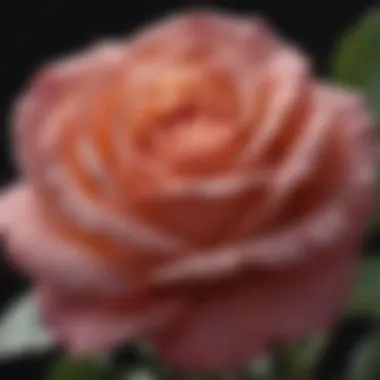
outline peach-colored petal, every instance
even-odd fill
[[[56,60],[40,69],[29,84],[27,89],[17,101],[14,108],[13,116],[14,136],[18,142],[18,149],[14,152],[19,165],[26,175],[32,174],[38,177],[43,158],[49,150],[49,146],[54,149],[56,141],[61,131],[57,125],[59,121],[57,110],[71,106],[83,100],[83,94],[87,85],[97,83],[123,59],[126,53],[121,44],[115,41],[110,41],[97,44],[89,49],[84,54],[76,55]],[[41,150],[38,158],[34,153],[36,148]],[[50,124],[46,131],[45,125],[48,120]],[[62,103],[67,107],[61,107]]]
[[[64,237],[44,215],[39,206],[38,201],[32,187],[25,183],[19,183],[11,186],[0,195],[0,234],[4,236],[5,241],[9,249],[10,261],[30,276],[38,280],[42,279],[46,282],[83,291],[87,290],[102,293],[127,291],[128,287],[128,279],[122,279],[109,269],[106,263],[98,261],[83,247]]]
[[[101,352],[136,338],[153,332],[165,325],[170,324],[173,319],[186,305],[186,299],[175,297],[148,297],[135,299],[131,298],[114,299],[107,303],[91,298],[84,298],[74,294],[63,294],[51,287],[43,284],[37,288],[37,299],[43,313],[44,319],[57,341],[72,352],[82,355]]]
[[[347,288],[352,281],[356,259],[357,248],[353,243],[351,238],[338,248],[338,252],[328,252],[334,256],[286,270],[255,272],[249,277],[225,286],[207,292],[207,287],[195,302],[194,308],[174,325],[168,327],[167,332],[157,337],[155,342],[158,353],[168,365],[178,368],[207,370],[212,371],[221,368],[225,370],[236,369],[248,362],[250,358],[258,356],[276,343],[298,339],[314,329],[330,326],[340,309]],[[345,260],[340,259],[345,255]]]

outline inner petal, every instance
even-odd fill
[[[195,116],[185,120],[176,126],[174,130],[168,131],[160,131],[155,138],[153,148],[157,156],[162,158],[166,162],[176,171],[182,174],[195,175],[199,176],[217,172],[231,165],[231,156],[237,153],[242,144],[242,140],[230,124],[216,121],[206,117],[199,117]]]

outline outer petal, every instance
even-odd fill
[[[95,259],[88,250],[62,236],[45,216],[39,206],[38,201],[31,186],[26,183],[20,183],[10,187],[0,195],[0,232],[4,237],[9,248],[10,260],[15,266],[24,271],[28,275],[38,280],[79,291],[95,291],[101,294],[125,292],[127,288],[127,279],[121,279],[102,262]]]
[[[316,328],[329,326],[338,312],[354,271],[357,247],[353,245],[353,240],[347,239],[337,252],[331,252],[332,255],[319,262],[309,262],[307,266],[301,266],[287,270],[264,271],[251,274],[234,285],[221,286],[200,296],[192,311],[164,334],[154,339],[159,354],[167,364],[175,367],[204,370],[236,369],[266,351],[267,347],[272,344],[301,337]]]
[[[15,157],[20,168],[27,176],[41,178],[40,167],[45,165],[42,150],[46,149],[46,141],[51,144],[60,132],[55,125],[49,127],[48,139],[42,139],[45,143],[41,144],[41,130],[45,129],[46,121],[53,116],[56,111],[62,107],[64,112],[69,98],[70,104],[79,102],[82,93],[89,83],[96,83],[114,68],[124,58],[126,48],[115,40],[98,44],[86,50],[81,54],[55,60],[49,64],[40,69],[27,86],[26,90],[17,100],[14,106],[12,123],[15,140],[18,148],[15,152]],[[40,154],[35,154],[37,149]]]
[[[121,298],[108,301],[86,297],[80,297],[75,294],[62,293],[51,287],[43,285],[38,288],[37,295],[45,319],[56,340],[71,351],[77,354],[86,354],[97,353],[114,347],[135,338],[146,335],[170,322],[186,304],[186,299],[182,297],[160,295],[150,295],[134,298]]]

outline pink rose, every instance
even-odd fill
[[[81,55],[53,62],[40,72],[16,104],[13,125],[16,160],[22,172],[20,182],[4,190],[0,203],[0,225],[13,263],[33,280],[45,321],[58,341],[70,350],[80,354],[100,351],[130,340],[148,338],[166,364],[184,369],[232,369],[265,352],[273,344],[291,341],[322,327],[330,326],[339,311],[353,277],[365,225],[373,208],[374,144],[370,119],[360,96],[314,80],[305,56],[279,37],[261,20],[235,17],[214,12],[193,12],[164,20],[129,39],[95,46]]]

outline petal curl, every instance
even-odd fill
[[[63,236],[54,226],[44,214],[32,187],[26,183],[19,183],[11,186],[0,194],[0,232],[8,246],[9,258],[12,263],[32,278],[60,286],[83,291],[98,292],[102,294],[125,292],[128,287],[128,279],[122,279],[102,262],[98,260],[87,250],[83,247]]]

